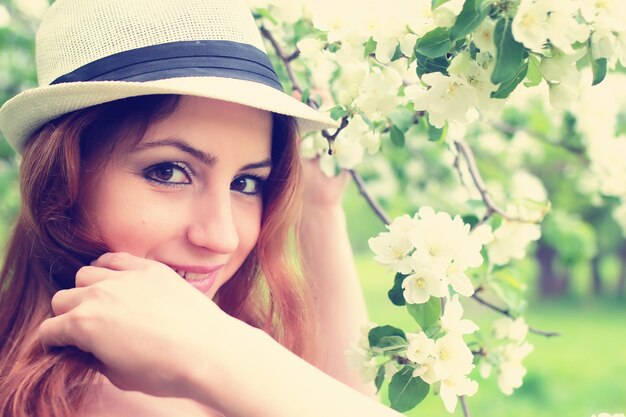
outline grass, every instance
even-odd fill
[[[473,417],[489,416],[524,417],[588,417],[601,412],[626,413],[626,302],[588,300],[531,301],[526,319],[530,324],[540,329],[558,331],[562,336],[549,338],[532,334],[528,339],[536,348],[524,361],[527,371],[523,386],[508,398],[499,391],[493,378],[485,380],[474,374],[480,385],[479,392],[467,400]],[[357,262],[363,285],[371,320],[379,324],[392,324],[411,331],[412,321],[402,308],[394,307],[385,297],[392,281],[392,275],[368,257],[358,257]],[[406,415],[413,416],[448,416],[439,397],[429,395],[424,402]],[[465,304],[467,316],[485,328],[498,316],[468,299]],[[454,415],[463,416],[458,406]]]

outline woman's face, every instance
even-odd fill
[[[189,283],[210,297],[237,271],[255,245],[259,236],[262,214],[262,187],[271,170],[271,115],[267,112],[236,104],[195,97],[184,97],[176,110],[168,117],[151,125],[140,143],[129,151],[114,153],[101,174],[91,182],[84,199],[84,207],[112,252],[124,252],[163,263],[175,270]]]

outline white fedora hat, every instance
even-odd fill
[[[249,9],[242,0],[57,0],[46,12],[36,36],[36,56],[39,87],[24,91],[5,103],[0,110],[0,129],[11,145],[20,153],[26,140],[44,124],[68,112],[127,97],[155,94],[180,94],[218,99],[295,117],[301,131],[305,131],[337,126],[333,120],[283,92],[282,87],[266,54],[260,34]]]

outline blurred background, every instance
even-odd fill
[[[476,154],[479,167],[496,201],[504,202],[513,200],[545,205],[546,195],[551,207],[542,225],[542,237],[530,247],[525,258],[513,261],[498,273],[502,281],[498,295],[513,312],[525,312],[528,324],[543,330],[560,332],[561,336],[550,338],[530,334],[528,339],[536,348],[524,362],[528,371],[523,386],[509,398],[500,393],[493,378],[485,381],[475,372],[481,388],[468,402],[474,416],[588,416],[604,411],[614,413],[626,411],[626,242],[624,238],[626,215],[619,192],[611,192],[611,188],[626,187],[626,157],[607,145],[608,158],[622,167],[607,174],[598,152],[591,154],[581,121],[584,115],[586,128],[607,128],[600,115],[608,104],[621,110],[611,128],[613,137],[626,136],[626,78],[622,67],[603,84],[605,89],[587,93],[579,107],[557,112],[551,110],[542,93],[513,97],[497,121],[471,127],[467,139]],[[477,192],[466,186],[452,167],[454,156],[445,143],[431,142],[418,131],[408,131],[404,149],[397,148],[388,137],[384,138],[382,155],[368,159],[358,170],[367,181],[369,191],[378,198],[392,216],[413,212],[425,205],[455,214],[480,216],[480,204],[468,205],[468,194]],[[34,34],[38,21],[48,5],[48,0],[0,0],[0,103],[36,83],[34,59]],[[385,229],[352,185],[345,199],[351,237],[372,321],[411,328],[410,317],[401,309],[392,305],[386,295],[393,283],[393,274],[374,262],[366,241]],[[19,208],[17,176],[19,159],[0,135],[0,243],[5,241]],[[468,316],[487,329],[497,314],[469,300],[464,304]],[[440,399],[430,395],[411,415],[446,415]],[[478,270],[474,279],[479,282],[482,271]]]

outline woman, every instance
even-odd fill
[[[46,14],[37,36],[38,88],[21,93],[0,109],[0,128],[21,157],[22,210],[8,246],[1,276],[0,321],[0,404],[3,416],[88,416],[111,415],[192,416],[397,415],[328,375],[366,392],[343,363],[343,350],[354,340],[365,315],[347,243],[340,204],[342,180],[330,185],[310,169],[305,178],[308,187],[298,235],[303,251],[306,283],[296,277],[287,240],[298,210],[300,172],[295,131],[330,126],[332,122],[282,92],[249,11],[240,2],[212,0],[57,0]]]

